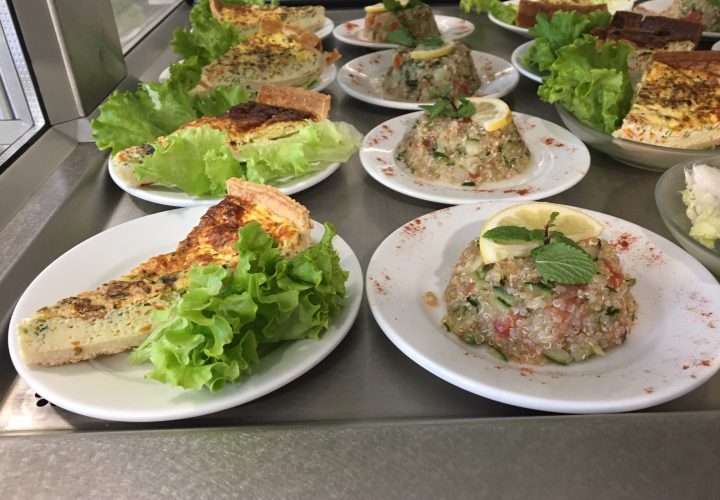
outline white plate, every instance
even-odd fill
[[[520,113],[513,113],[514,121],[531,153],[531,166],[527,172],[504,181],[488,183],[475,188],[458,186],[422,179],[413,175],[396,158],[396,149],[406,133],[424,112],[420,111],[394,118],[375,128],[365,136],[360,152],[360,159],[366,171],[379,182],[389,188],[415,198],[447,204],[462,204],[493,200],[536,200],[548,197],[568,189],[577,183],[587,174],[590,164],[590,156],[587,147],[576,137],[564,128],[545,120]]]
[[[320,39],[324,39],[331,34],[335,26],[334,22],[330,18],[326,17],[323,26],[319,30],[315,31],[315,35]]]
[[[397,44],[390,43],[369,41],[363,37],[364,23],[364,18],[362,18],[340,24],[334,28],[333,34],[336,39],[342,42],[353,45],[377,49],[396,48]],[[474,24],[467,20],[455,17],[440,15],[433,15],[438,26],[441,36],[453,40],[458,40],[471,34],[475,28]]]
[[[532,38],[528,31],[528,28],[525,28],[503,22],[490,13],[488,13],[488,17],[490,21],[499,26],[505,29],[510,31],[521,35],[528,38]],[[518,5],[520,0],[509,0],[502,2],[511,5]]]
[[[140,199],[159,204],[175,207],[208,206],[218,203],[222,198],[203,198],[190,195],[178,189],[160,186],[132,187],[116,173],[114,164],[111,156],[108,160],[108,171],[115,184],[127,193]],[[331,175],[340,167],[341,163],[331,163],[321,170],[308,175],[280,180],[270,184],[285,194],[291,195],[309,188],[321,182]]]
[[[415,102],[399,100],[391,97],[385,97],[382,85],[383,78],[390,68],[396,51],[392,50],[385,50],[364,55],[353,60],[344,65],[339,71],[337,81],[341,88],[350,95],[362,101],[381,106],[398,109],[414,110],[419,109],[419,104],[433,104],[429,102]],[[501,97],[512,91],[518,83],[519,75],[516,69],[507,61],[491,54],[475,51],[471,51],[472,57],[481,80],[481,87],[475,92],[474,96]]]
[[[511,56],[511,61],[515,68],[523,75],[530,79],[539,83],[542,83],[542,78],[543,77],[533,72],[536,70],[525,65],[524,60],[531,46],[534,42],[534,39],[518,46],[513,52]]]
[[[659,15],[670,7],[674,0],[649,0],[649,1],[637,4],[633,10],[642,14]],[[708,38],[720,39],[720,32],[703,31],[702,36]]]
[[[53,403],[69,411],[100,419],[134,422],[164,421],[199,416],[227,409],[253,400],[271,392],[299,377],[326,357],[343,339],[357,315],[362,295],[362,273],[358,260],[349,246],[338,236],[333,241],[340,256],[342,267],[349,271],[345,308],[319,340],[302,340],[287,345],[262,360],[250,377],[240,384],[229,385],[219,392],[183,390],[143,378],[152,365],[135,366],[128,363],[126,353],[74,364],[50,368],[27,366],[19,355],[16,330],[20,320],[31,315],[40,307],[54,303],[59,299],[99,285],[124,273],[151,256],[172,250],[198,222],[206,207],[195,207],[169,211],[143,217],[112,228],[89,239],[65,253],[45,269],[30,285],[19,300],[11,319],[8,338],[11,358],[19,374],[32,389]],[[322,225],[315,223],[312,236],[317,241],[323,233]]]
[[[711,49],[715,51],[720,51],[720,41],[717,41],[719,42],[715,42],[712,46]]]
[[[375,318],[389,339],[404,353],[427,370],[456,386],[484,397],[512,405],[551,412],[588,413],[629,411],[653,406],[684,395],[708,380],[720,366],[720,285],[702,265],[675,244],[641,227],[608,215],[587,211],[605,225],[604,238],[621,246],[622,237],[629,245],[619,253],[623,268],[638,281],[632,290],[638,304],[637,320],[625,344],[609,351],[606,355],[565,367],[550,364],[539,366],[499,362],[486,348],[465,345],[440,327],[444,309],[443,293],[453,266],[467,243],[477,236],[487,218],[510,204],[505,202],[485,202],[480,204],[455,206],[426,215],[399,228],[380,245],[370,261],[366,280],[368,301]],[[441,303],[432,309],[423,303],[425,291],[433,291]]]
[[[324,69],[315,85],[308,90],[320,92],[329,86],[336,78],[338,71],[336,65],[332,64]],[[170,68],[168,67],[162,71],[158,78],[158,82],[165,82],[170,76]]]

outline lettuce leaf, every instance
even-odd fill
[[[283,178],[306,175],[319,170],[329,163],[346,161],[358,148],[363,136],[352,126],[343,122],[335,123],[328,120],[311,123],[293,135],[264,143],[245,145],[235,156],[225,142],[225,133],[206,127],[188,128],[169,135],[166,144],[154,144],[155,152],[134,170],[141,179],[150,178],[163,185],[175,186],[194,196],[220,196],[225,194],[225,181],[231,177],[241,177],[255,183],[269,183]]]
[[[557,50],[557,58],[550,68],[551,73],[538,89],[538,94],[542,100],[552,103],[559,103],[583,122],[596,129],[608,133],[617,129],[630,108],[633,92],[628,73],[627,59],[632,47],[622,43],[611,42],[603,44],[599,49],[596,45],[597,37],[584,35],[573,43]]]
[[[499,0],[460,0],[460,6],[465,12],[469,12],[474,8],[478,13],[483,12],[488,12],[501,21],[507,24],[515,24],[517,13],[517,7],[503,2]]]
[[[543,14],[539,14],[536,18],[536,24],[529,29],[529,34],[536,38],[530,48],[524,61],[527,65],[537,68],[541,71],[547,71],[555,60],[557,49],[571,43],[582,35],[598,27],[608,27],[612,16],[606,11],[602,10],[597,10],[584,15],[580,14],[576,11],[561,11],[554,14],[550,20]]]
[[[249,374],[262,356],[284,342],[308,338],[318,339],[329,327],[331,318],[342,310],[348,273],[341,268],[339,257],[332,244],[335,228],[326,223],[324,237],[319,243],[289,258],[282,256],[277,244],[258,223],[253,222],[239,229],[236,247],[239,254],[238,267],[232,272],[218,265],[196,266],[189,271],[189,288],[170,312],[170,319],[150,334],[146,341],[131,353],[130,362],[136,364],[151,362],[155,368],[145,377],[188,389],[201,389],[206,386],[212,391],[217,391]]]
[[[171,43],[176,53],[186,59],[193,57],[197,58],[197,62],[201,67],[209,63],[242,41],[240,33],[229,23],[219,21],[214,18],[210,9],[208,0],[201,0],[190,11],[190,28],[176,28]]]
[[[189,121],[208,115],[217,115],[226,111],[233,105],[246,102],[250,95],[242,88],[222,87],[202,96],[189,96],[185,81],[174,81],[172,78],[166,82],[141,84],[135,92],[115,92],[100,107],[100,116],[91,122],[94,138],[99,149],[111,148],[113,155],[124,148],[154,142],[158,137],[170,134]]]

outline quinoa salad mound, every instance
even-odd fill
[[[478,238],[467,245],[455,266],[444,294],[447,310],[442,324],[447,330],[469,345],[487,344],[500,359],[529,364],[540,364],[550,361],[564,365],[585,360],[596,355],[604,355],[607,350],[623,344],[631,330],[636,315],[636,303],[630,290],[635,280],[624,274],[614,247],[596,236],[573,242],[559,232],[553,232],[552,218],[544,230],[545,240],[527,256],[515,256],[488,263],[484,261]],[[588,276],[570,285],[548,279],[546,263],[553,258],[563,261],[562,252],[573,255],[564,262],[572,262],[580,251],[587,255]],[[536,256],[547,249],[542,258]]]

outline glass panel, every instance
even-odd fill
[[[2,169],[2,163],[15,151],[36,134],[44,124],[44,119],[33,83],[25,60],[20,42],[10,12],[7,0],[0,0],[0,169]]]
[[[127,53],[137,42],[175,7],[184,0],[111,0],[115,19],[117,26],[122,47],[123,53]]]

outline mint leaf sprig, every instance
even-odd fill
[[[385,40],[387,42],[409,47],[416,47],[420,46],[429,47],[429,48],[442,46],[445,42],[442,38],[433,37],[422,39],[416,39],[411,30],[406,27],[401,27],[387,33]]]
[[[462,98],[456,101],[449,96],[450,85],[446,84],[441,91],[437,92],[432,91],[429,96],[434,99],[438,99],[438,101],[431,105],[420,105],[419,107],[427,112],[429,120],[433,120],[439,116],[444,116],[455,119],[470,118],[475,114],[475,108],[472,102],[465,98]]]
[[[542,243],[531,250],[530,257],[544,281],[570,285],[588,284],[597,272],[597,265],[594,259],[575,242],[559,231],[551,231],[550,229],[555,226],[554,222],[559,213],[553,211],[549,221],[543,229],[530,229],[518,226],[500,226],[486,231],[481,237],[502,243],[538,241]]]

